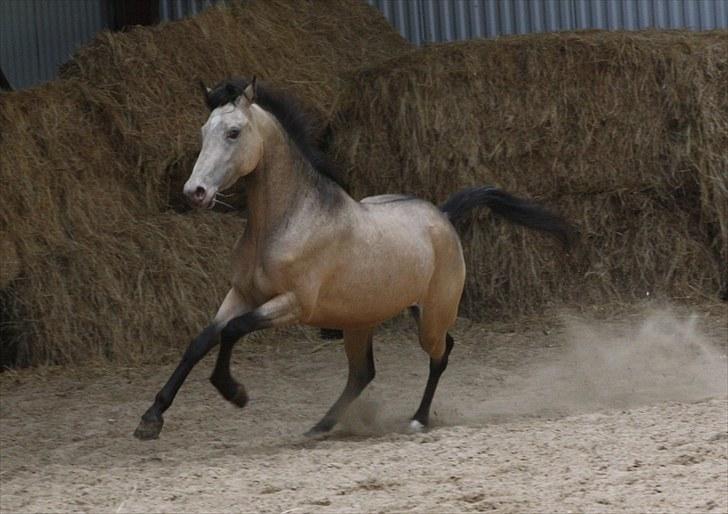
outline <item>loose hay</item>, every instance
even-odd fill
[[[651,290],[680,297],[717,294],[728,259],[728,48],[728,31],[704,33],[680,32],[605,32],[546,34],[433,45],[352,74],[333,127],[333,153],[350,173],[349,180],[358,196],[389,192],[411,193],[440,202],[457,189],[486,182],[546,202],[581,226],[582,245],[569,258],[544,244],[538,236],[493,227],[484,214],[464,234],[469,272],[464,313],[478,317],[536,310],[548,302],[621,300]]]

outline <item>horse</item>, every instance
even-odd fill
[[[410,422],[412,432],[428,428],[430,407],[440,378],[446,367],[455,341],[448,332],[456,320],[466,274],[461,241],[453,223],[476,206],[487,206],[506,220],[550,234],[568,246],[573,230],[565,220],[533,202],[516,197],[496,187],[472,187],[453,194],[441,207],[409,195],[389,194],[355,200],[345,191],[337,174],[316,143],[311,120],[293,97],[251,79],[226,79],[214,87],[202,89],[210,113],[201,130],[202,148],[183,192],[193,208],[213,208],[219,201],[217,195],[242,179],[249,213],[244,231],[234,246],[231,286],[210,324],[190,342],[178,365],[142,417],[134,435],[141,440],[157,439],[163,426],[163,413],[168,409],[189,372],[219,341],[220,348],[210,381],[224,398],[241,409],[248,401],[247,389],[231,375],[230,360],[234,344],[243,336],[259,330],[296,324],[342,330],[349,375],[342,394],[305,436],[320,436],[332,430],[349,405],[375,377],[372,342],[375,327],[409,309],[416,320],[421,348],[429,355],[429,374],[421,402]]]

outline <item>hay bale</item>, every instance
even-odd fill
[[[132,362],[186,338],[190,334],[178,332],[200,322],[203,310],[208,317],[227,277],[225,255],[243,225],[241,219],[217,215],[205,217],[161,214],[148,210],[144,187],[124,177],[131,165],[115,158],[114,140],[96,124],[95,117],[81,108],[80,90],[74,82],[58,81],[36,89],[0,96],[0,123],[4,129],[0,147],[0,180],[7,194],[0,208],[0,232],[13,243],[23,272],[2,291],[0,330],[3,364],[25,364],[75,362],[101,357]],[[222,253],[214,253],[219,246],[226,248]]]
[[[212,85],[229,76],[255,75],[295,94],[324,124],[341,89],[341,74],[361,66],[366,66],[409,50],[412,46],[396,32],[376,9],[358,0],[291,2],[287,0],[253,0],[212,7],[197,16],[153,27],[138,27],[123,33],[103,32],[62,68],[61,77],[79,80],[84,86],[84,100],[92,110],[98,111],[121,144],[127,159],[138,164],[139,176],[134,180],[143,180],[158,192],[158,203],[164,207],[170,204],[183,209],[178,192],[186,179],[199,149],[199,129],[207,115],[197,80]]]
[[[631,301],[653,297],[673,296],[681,299],[701,297],[715,288],[715,279],[721,274],[721,265],[712,250],[709,234],[699,234],[694,228],[699,221],[694,213],[677,212],[659,199],[638,191],[601,193],[586,195],[566,195],[549,202],[569,219],[577,220],[581,231],[581,242],[568,255],[564,255],[552,240],[493,218],[489,212],[481,212],[461,227],[468,272],[465,294],[463,300],[463,312],[476,319],[510,318],[550,306],[565,304],[588,305],[606,301]]]
[[[15,244],[6,234],[0,234],[0,290],[4,289],[10,285],[21,273],[21,265]]]
[[[186,216],[167,214],[136,220],[129,218],[107,231],[85,234],[62,251],[57,250],[47,255],[41,266],[24,274],[22,285],[12,289],[7,303],[19,307],[12,331],[18,339],[3,341],[4,346],[13,348],[14,365],[83,362],[92,360],[137,363],[177,354],[208,321],[229,285],[229,254],[236,237],[244,228],[244,221],[236,216],[205,212]]]
[[[711,295],[719,290],[721,263],[728,262],[728,96],[728,31],[697,34],[690,32],[601,32],[544,34],[433,45],[352,74],[333,126],[332,153],[346,170],[357,196],[389,192],[411,193],[439,202],[460,187],[488,183],[559,206],[583,227],[585,244],[599,247],[568,259],[543,247],[536,236],[510,236],[487,223],[471,228],[465,237],[470,272],[464,312],[481,318],[484,304],[498,313],[538,309],[550,300],[559,302],[590,295],[594,301],[633,295],[641,287],[681,296],[698,291]],[[597,273],[594,267],[606,268],[609,279],[596,295],[583,291],[582,282]],[[619,239],[608,235],[627,229],[628,247]],[[695,247],[708,248],[712,261]],[[671,243],[660,243],[657,233],[670,239]]]

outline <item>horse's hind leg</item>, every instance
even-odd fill
[[[411,307],[411,311],[418,323],[420,345],[430,357],[429,374],[427,384],[420,404],[410,423],[410,429],[420,431],[428,425],[431,405],[440,377],[447,367],[449,355],[454,345],[454,340],[446,330],[454,323],[456,317],[459,295],[455,295],[455,291],[451,291],[452,294],[446,294],[438,295],[440,302],[428,301],[421,307]]]
[[[444,338],[445,342],[444,347],[444,351],[439,358],[430,357],[429,376],[422,399],[420,404],[410,423],[410,428],[416,431],[420,431],[429,424],[429,414],[432,402],[440,377],[447,367],[449,355],[454,345],[454,341],[449,333],[445,333]],[[441,345],[436,344],[430,347],[436,347]]]
[[[348,407],[360,394],[375,376],[372,341],[372,329],[344,331],[344,344],[349,366],[348,379],[344,390],[338,399],[320,421],[304,435],[311,438],[330,431],[336,424],[341,416]]]

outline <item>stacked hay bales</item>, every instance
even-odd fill
[[[158,204],[183,209],[178,192],[187,175],[199,148],[199,128],[206,116],[198,80],[210,86],[229,76],[254,75],[294,94],[304,102],[304,106],[325,124],[342,86],[342,74],[362,66],[367,66],[409,50],[412,46],[394,30],[377,10],[358,0],[326,1],[250,0],[211,8],[194,17],[150,28],[140,27],[125,33],[102,33],[61,69],[61,76],[84,84],[85,102],[100,114],[108,126],[123,142],[127,156],[138,164],[139,179],[149,183],[152,189],[159,192]]]
[[[212,296],[224,290],[227,250],[244,223],[234,216],[209,213],[194,217],[149,212],[143,184],[121,180],[133,165],[117,155],[112,139],[81,106],[77,84],[58,81],[30,91],[1,96],[0,122],[4,128],[0,154],[4,199],[0,213],[4,242],[16,252],[15,274],[3,289],[1,344],[3,364],[25,364],[45,362],[77,362],[90,359],[107,358],[132,361],[148,357],[184,340],[210,313]]]
[[[289,2],[281,0],[256,0],[208,10],[200,16],[151,28],[136,28],[127,33],[102,33],[62,70],[63,79],[23,92],[0,94],[0,182],[4,197],[0,205],[0,249],[3,257],[0,290],[0,365],[79,362],[96,358],[127,362],[147,360],[169,351],[174,355],[209,320],[226,289],[229,277],[228,256],[236,237],[242,232],[245,221],[236,214],[178,213],[181,182],[186,179],[199,146],[199,127],[207,117],[196,79],[215,82],[229,75],[254,74],[277,85],[295,91],[312,111],[327,116],[340,88],[340,73],[410,49],[408,44],[392,29],[375,9],[355,0],[336,2]]]
[[[626,299],[652,292],[681,297],[718,293],[728,260],[728,54],[728,33],[651,32],[633,33],[595,32],[535,35],[429,46],[353,74],[334,125],[333,153],[348,171],[357,196],[389,192],[412,193],[440,203],[456,189],[477,184],[494,184],[524,196],[537,198],[579,224],[582,244],[567,257],[542,237],[503,226],[483,211],[462,228],[469,272],[464,313],[478,318],[535,310],[551,302],[588,302]]]

